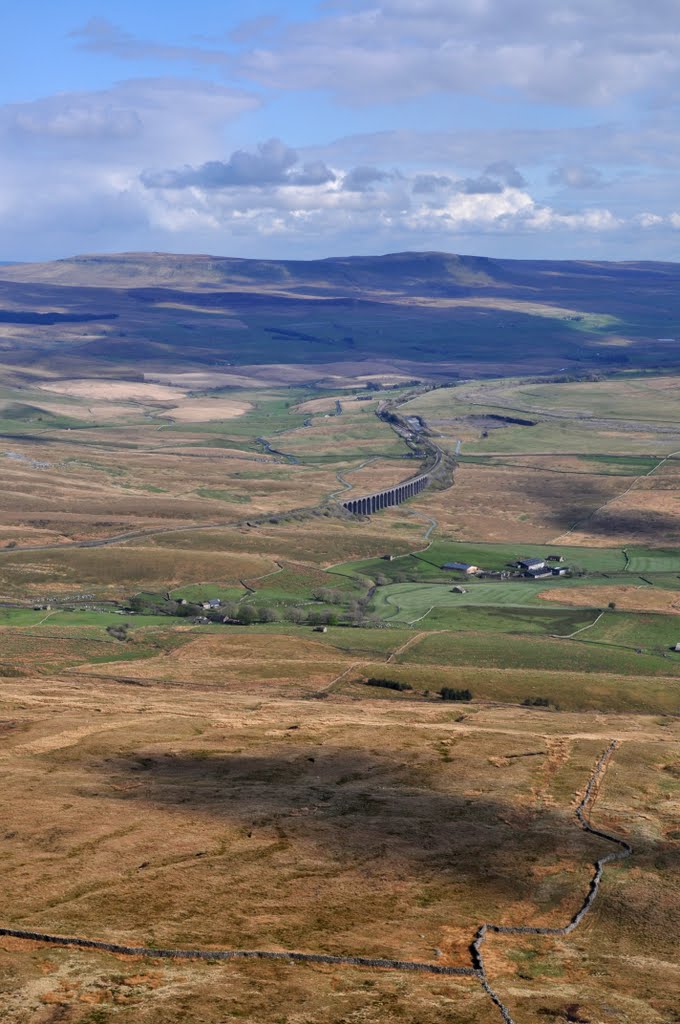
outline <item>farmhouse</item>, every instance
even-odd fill
[[[461,562],[450,562],[442,565],[441,569],[446,570],[463,572],[468,575],[472,575],[480,571],[477,566]]]
[[[563,562],[564,560],[563,556],[559,554],[550,554],[546,557],[546,561]]]

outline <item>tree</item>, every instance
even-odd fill
[[[275,609],[268,606],[266,606],[260,609],[260,621],[265,623],[270,622],[274,622],[278,620],[278,615]]]
[[[249,625],[254,623],[258,618],[256,610],[253,605],[245,604],[240,606],[238,614],[238,621],[243,625]]]
[[[297,624],[303,624],[307,619],[307,614],[304,609],[296,606],[287,609],[286,615],[290,622]]]
[[[459,689],[448,687],[442,687],[439,692],[444,701],[469,701],[473,698],[470,689]]]

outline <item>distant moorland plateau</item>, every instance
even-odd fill
[[[105,376],[124,368],[138,372],[174,368],[226,370],[235,365],[260,367],[283,362],[297,368],[292,378],[301,381],[322,377],[326,365],[379,361],[383,368],[413,369],[414,364],[433,378],[479,372],[537,372],[631,365],[666,366],[679,362],[672,330],[680,314],[680,265],[665,263],[611,263],[580,261],[517,261],[434,253],[410,253],[304,261],[269,261],[181,255],[134,254],[78,256],[49,263],[3,266],[0,270],[0,362],[17,367],[25,363],[59,372],[81,371],[88,362]]]

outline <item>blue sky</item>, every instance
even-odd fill
[[[250,2],[246,21],[239,5],[200,0],[159,4],[64,1],[57,5],[29,0],[4,13],[0,89],[0,216],[3,259],[49,259],[82,252],[134,250],[197,251],[236,256],[308,258],[341,254],[433,249],[523,258],[680,259],[680,196],[677,185],[680,156],[680,5],[671,0],[427,0]]]

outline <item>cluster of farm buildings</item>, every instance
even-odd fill
[[[519,576],[538,580],[556,576],[558,577],[570,575],[571,570],[563,564],[563,556],[556,554],[549,554],[545,558],[531,557],[521,558],[514,562],[509,564],[507,569],[499,571],[486,570],[478,566],[462,562],[448,562],[441,565],[441,569],[463,573],[467,576],[476,576],[482,578],[490,578],[505,579]]]

